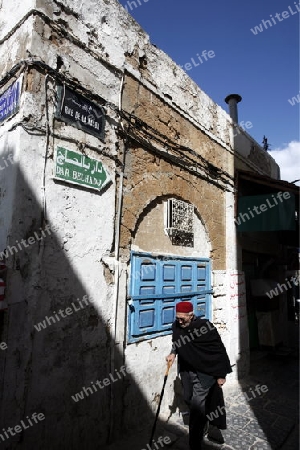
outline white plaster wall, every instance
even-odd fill
[[[79,436],[74,432],[74,425],[77,430],[91,426],[96,438],[101,439],[97,430],[91,423],[97,415],[104,429],[108,430],[109,412],[109,390],[103,392],[100,403],[95,393],[88,406],[82,401],[76,414],[70,394],[80,391],[83,386],[90,386],[92,381],[104,379],[110,372],[109,348],[110,342],[109,332],[113,311],[111,273],[106,279],[103,261],[111,249],[114,230],[114,165],[111,160],[100,155],[93,155],[106,166],[112,177],[113,183],[101,194],[53,180],[53,159],[48,159],[46,167],[46,191],[47,218],[52,226],[52,234],[43,240],[19,251],[8,258],[7,290],[9,326],[5,339],[9,344],[3,382],[10,387],[3,392],[1,422],[4,426],[16,423],[33,410],[44,412],[47,418],[46,426],[36,430],[35,439],[54,448],[60,445],[73,447]],[[20,127],[17,134],[17,178],[14,186],[9,184],[8,196],[4,201],[14,211],[11,220],[6,226],[9,231],[9,239],[4,235],[5,229],[1,227],[1,239],[10,245],[34,235],[34,231],[39,231],[42,207],[42,178],[46,145],[44,137],[30,136]],[[94,307],[90,306],[63,319],[38,333],[33,326],[39,322],[82,298],[86,294],[91,296]],[[30,388],[26,388],[28,367],[30,367]],[[34,445],[31,436],[26,435],[26,445]],[[64,142],[56,141],[53,143],[71,147]],[[102,440],[107,437],[104,430]],[[65,420],[59,421],[61,415]],[[57,434],[52,433],[57,428]]]
[[[102,270],[102,265],[101,261],[110,251],[114,237],[115,191],[114,183],[115,173],[115,164],[111,159],[102,155],[101,150],[111,149],[111,154],[115,154],[115,147],[108,144],[114,140],[112,128],[107,124],[106,134],[107,144],[100,143],[98,139],[68,125],[59,123],[55,125],[55,131],[66,139],[51,139],[50,145],[46,149],[46,138],[42,136],[34,137],[19,128],[19,133],[8,134],[13,143],[13,148],[15,167],[21,173],[28,188],[32,193],[41,210],[43,202],[43,176],[45,156],[47,151],[45,194],[47,207],[47,219],[56,231],[57,238],[61,241],[61,245],[74,270],[85,282],[87,293],[98,299],[99,308],[99,292],[105,292],[103,281],[102,286],[98,285]],[[53,180],[54,174],[54,153],[58,145],[72,150],[79,151],[78,147],[72,142],[68,142],[68,138],[76,139],[81,145],[91,145],[98,148],[98,152],[85,148],[85,152],[88,156],[100,160],[108,171],[111,181],[111,185],[100,194],[78,186],[67,185],[61,182]],[[3,125],[7,127],[22,117],[31,117],[42,128],[45,124],[45,102],[44,79],[41,79],[38,94],[31,92],[22,93],[21,112]],[[51,120],[56,106],[51,102],[49,106],[49,113]],[[113,308],[104,307],[105,312],[109,318]],[[16,217],[19,205],[15,202],[14,206]],[[17,196],[16,200],[22,204],[22,196]],[[13,134],[17,135],[17,140],[12,139]],[[52,93],[50,88],[46,96]],[[92,280],[97,280],[95,287]],[[6,152],[7,144],[3,148]]]
[[[194,226],[194,246],[190,247],[177,245],[173,245],[171,239],[165,232],[165,204],[166,200],[160,201],[153,208],[143,219],[139,225],[139,229],[131,249],[142,252],[150,252],[158,254],[165,254],[199,258],[210,258],[211,254],[211,243],[206,229],[196,212],[193,216]]]
[[[234,221],[235,209],[235,202],[233,193],[226,192],[226,271],[217,274],[216,280],[218,280],[219,287],[216,292],[217,296],[217,303],[222,307],[221,314],[217,314],[226,325],[226,330],[224,330],[224,339],[228,354],[232,365],[233,373],[228,377],[229,381],[239,378],[247,373],[249,369],[249,343],[247,319],[245,289],[244,278],[239,266],[239,256],[238,251],[236,226]]]
[[[94,304],[105,322],[113,316],[113,307],[111,293],[103,276],[103,260],[110,252],[114,237],[114,219],[115,209],[114,198],[115,194],[114,177],[114,163],[108,158],[87,149],[86,155],[101,161],[105,167],[111,179],[112,184],[101,193],[82,188],[76,185],[72,186],[53,179],[54,173],[53,160],[49,161],[47,169],[46,197],[49,221],[55,225],[56,235],[61,245],[62,250],[68,259],[70,264],[84,288],[85,292],[94,299]],[[78,152],[77,145],[60,140],[55,140],[54,146],[61,146]]]
[[[9,133],[7,131],[1,130],[2,132],[0,136],[0,164],[3,169],[0,173],[1,184],[0,189],[0,253],[6,248],[8,241],[8,237],[11,231],[11,225],[14,201],[16,194],[16,188],[15,190],[16,183],[17,169],[16,165],[19,145],[19,134],[17,130],[13,132]],[[12,158],[8,159],[9,154],[14,156]],[[12,159],[13,163],[10,163]]]
[[[33,17],[29,17],[16,31],[11,38],[3,41],[0,46],[0,67],[1,79],[17,64],[25,59],[29,59],[30,55],[31,38],[34,21]]]
[[[232,143],[228,125],[230,120],[229,116],[221,107],[217,105],[162,51],[151,45],[149,37],[116,0],[112,0],[108,3],[101,1],[91,0],[87,2],[80,0],[64,2],[65,7],[61,7],[58,1],[54,7],[52,2],[36,1],[36,8],[47,15],[57,24],[58,20],[66,24],[65,28],[70,37],[93,52],[93,65],[87,61],[92,58],[77,45],[71,45],[67,40],[47,41],[46,46],[40,41],[38,34],[43,35],[46,39],[52,31],[48,26],[44,26],[40,18],[36,19],[38,33],[33,35],[32,45],[29,50],[31,55],[44,61],[55,67],[57,54],[66,58],[64,70],[76,77],[77,64],[81,65],[83,69],[89,69],[93,77],[99,61],[103,60],[111,69],[115,68],[117,72],[126,68],[143,82],[144,82],[174,107],[188,117],[208,134],[213,137],[224,146],[229,148]],[[147,57],[148,66],[147,73],[142,75],[138,70],[139,57]],[[29,11],[33,5],[32,2],[24,3],[22,10]],[[86,85],[91,76],[87,70],[82,84]],[[113,78],[113,69],[110,73],[112,90],[115,85]],[[100,77],[105,77],[106,69],[103,67]],[[8,0],[2,0],[8,10]],[[130,61],[125,55],[133,55]],[[111,91],[108,96],[113,99]],[[100,89],[99,94],[103,95]]]
[[[217,328],[223,341],[232,364],[236,363],[234,356],[231,351],[232,330],[230,328],[230,311],[228,299],[227,278],[227,274],[231,268],[235,268],[236,261],[235,246],[235,232],[233,219],[234,215],[234,196],[233,192],[225,192],[225,211],[226,237],[225,241],[226,245],[226,270],[214,270],[212,275],[213,297],[213,323]],[[233,162],[233,158],[230,165],[232,171]]]
[[[280,174],[278,165],[273,158],[267,151],[263,150],[259,144],[244,130],[241,128],[236,128],[234,140],[234,146],[235,150],[238,155],[242,156],[246,163],[250,165],[250,169],[260,174],[266,174],[274,179],[278,179]],[[248,168],[243,170],[250,170]]]
[[[4,38],[8,34],[11,29],[15,27],[18,22],[32,9],[35,7],[36,1],[34,0],[12,0],[14,1],[6,0],[0,0],[0,40]]]
[[[146,341],[128,345],[125,351],[126,364],[133,376],[136,385],[138,385],[151,411],[155,414],[157,408],[165,373],[167,368],[165,358],[170,352],[172,343],[171,340],[171,334],[167,336],[150,339]],[[134,395],[134,385],[130,385],[124,400],[128,406],[124,412],[125,416],[124,418],[129,428],[133,428],[136,417],[136,410],[143,419],[149,418],[149,411],[141,411]],[[175,395],[173,387],[175,379],[177,375],[177,362],[176,360],[170,371],[163,401],[161,407],[161,417],[166,417],[170,414],[170,410],[169,406],[173,404]]]
[[[102,443],[107,441],[111,411],[110,388],[77,405],[70,397],[92,382],[106,378],[111,370],[110,356],[112,341],[110,332],[114,318],[113,285],[113,269],[107,266],[106,260],[112,249],[114,236],[115,194],[115,164],[109,155],[116,155],[115,113],[110,110],[106,128],[106,139],[105,143],[70,126],[53,122],[55,85],[50,77],[47,81],[47,95],[50,128],[62,138],[49,138],[45,177],[46,217],[52,228],[52,233],[41,242],[37,242],[28,248],[24,248],[8,258],[7,289],[9,327],[4,338],[9,344],[5,360],[0,362],[1,379],[6,389],[1,392],[1,405],[0,418],[2,426],[16,424],[31,411],[44,412],[48,419],[33,433],[27,433],[23,448],[33,448],[37,441],[45,448],[77,448],[80,433],[85,429],[85,441],[92,440]],[[0,155],[13,151],[15,164],[1,174],[1,194],[0,211],[2,219],[0,237],[1,251],[6,247],[29,237],[40,230],[43,200],[43,175],[46,152],[46,103],[45,78],[33,70],[25,82],[21,102],[20,112],[0,126]],[[72,141],[76,140],[88,155],[101,161],[108,170],[112,183],[100,193],[53,180],[53,153],[58,144],[71,149],[80,150]],[[24,26],[5,44],[1,47],[2,75],[17,61],[27,56],[26,51],[31,44],[29,29],[33,26],[33,19],[28,19]],[[82,298],[86,294],[92,298],[92,305],[67,317],[39,332],[35,330],[34,325]],[[113,101],[117,102],[119,87],[114,78],[105,74],[101,79],[102,68],[98,65],[99,76],[93,75],[87,85],[92,90],[92,80],[97,79],[107,98],[112,94],[111,83],[115,83]],[[85,80],[85,73],[78,68],[76,73],[79,79]],[[51,63],[56,64],[56,54],[49,52]],[[21,121],[28,127],[28,133],[16,123]],[[101,424],[101,429],[94,425],[95,417]],[[23,32],[26,46],[19,37]],[[39,44],[34,39],[33,46]],[[91,58],[88,63],[93,66]]]
[[[228,381],[232,382],[248,372],[248,358],[249,354],[248,331],[246,307],[245,289],[242,272],[238,271],[238,262],[237,245],[236,228],[234,220],[234,196],[232,192],[225,193],[226,205],[226,270],[222,271],[213,271],[213,288],[214,292],[213,297],[213,323],[217,327],[226,348],[232,367],[233,373],[227,376]]]

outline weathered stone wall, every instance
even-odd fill
[[[1,73],[2,77],[18,62],[29,59],[38,63],[28,69],[24,82],[20,112],[1,125],[1,155],[13,154],[14,163],[1,174],[1,191],[0,216],[4,218],[1,224],[1,251],[41,233],[45,217],[50,225],[51,234],[29,246],[18,249],[7,257],[7,287],[8,313],[1,317],[1,338],[9,345],[1,362],[1,427],[15,426],[32,413],[44,413],[45,421],[2,443],[3,448],[80,448],[93,448],[93,442],[104,444],[108,440],[112,415],[112,386],[74,402],[72,395],[107,377],[113,368],[117,369],[123,364],[122,355],[116,354],[112,363],[111,358],[114,343],[111,332],[114,314],[113,295],[113,274],[106,262],[113,247],[114,236],[116,136],[110,120],[114,122],[114,113],[110,114],[106,129],[106,143],[102,143],[97,139],[54,119],[56,83],[52,76],[45,78],[44,63],[56,70],[58,42],[47,33],[47,27],[39,17],[32,15],[1,45]],[[103,162],[113,180],[101,194],[53,180],[54,172],[54,151],[58,145],[82,152]],[[110,99],[117,100],[119,84],[115,83],[115,99],[110,84],[115,76],[108,77],[103,66],[98,64],[98,76],[91,76],[88,86],[93,92],[93,80],[99,80],[102,91],[110,90]],[[15,8],[24,14],[34,6],[28,1],[9,9],[9,2],[3,2],[7,25],[13,26],[11,10]],[[37,331],[34,326],[46,318],[55,317],[44,329]],[[59,310],[64,311],[73,304],[76,308],[70,316],[60,317]],[[43,205],[43,175],[45,170],[46,211]],[[78,303],[85,295],[89,295],[90,303]],[[55,52],[47,45],[56,42]],[[74,77],[80,73],[80,69],[73,70]],[[2,91],[12,82],[8,79]],[[96,67],[91,57],[89,65]],[[86,76],[81,71],[81,83]],[[108,80],[105,84],[101,75]],[[5,25],[0,31],[6,31]]]
[[[84,133],[69,126],[53,122],[53,105],[50,101],[51,131],[55,131],[61,138],[51,136],[50,144],[43,133],[46,104],[44,86],[45,78],[32,70],[24,84],[27,91],[23,93],[23,119],[14,133],[4,132],[2,137],[1,156],[11,152],[14,158],[12,169],[14,175],[5,181],[2,177],[3,197],[0,206],[0,217],[7,217],[5,226],[1,228],[1,249],[12,247],[7,259],[7,287],[8,311],[2,331],[2,339],[9,344],[1,371],[1,380],[5,388],[1,394],[1,424],[3,428],[16,425],[24,418],[34,412],[45,414],[45,420],[26,432],[24,436],[20,434],[3,444],[3,448],[11,448],[13,441],[16,448],[33,448],[38,441],[40,448],[77,448],[79,437],[84,430],[83,442],[88,447],[92,441],[106,442],[108,437],[110,414],[110,389],[105,390],[77,403],[72,400],[71,395],[106,377],[111,371],[110,359],[112,340],[110,332],[113,313],[113,299],[112,275],[107,269],[105,258],[110,254],[114,237],[113,227],[115,190],[114,185],[115,164],[111,158],[102,154],[98,143],[98,151],[91,150],[90,144],[97,139],[86,137]],[[113,181],[101,194],[53,180],[54,172],[54,151],[58,145],[78,151],[84,137],[86,154],[101,161],[106,167]],[[45,237],[21,248],[16,244],[41,235],[45,217],[50,227],[50,232],[44,231]],[[45,320],[46,316],[55,318],[40,331],[33,326]],[[64,311],[74,303],[76,308],[70,316],[58,314],[59,310]],[[23,120],[32,115],[40,129],[31,129],[32,123]],[[43,174],[45,169],[46,210],[43,206]],[[86,295],[90,298],[89,304],[78,302]],[[11,119],[5,126],[15,126],[15,120]],[[97,425],[96,419],[103,424],[101,430]],[[51,99],[51,85],[47,93]]]
[[[135,235],[139,217],[147,206],[157,198],[169,196],[176,196],[184,199],[195,205],[201,219],[205,225],[209,238],[212,243],[212,249],[210,255],[213,261],[213,269],[225,268],[225,238],[224,193],[216,187],[194,177],[188,172],[183,171],[174,164],[170,164],[162,159],[160,160],[141,149],[136,147],[130,150],[126,166],[126,173],[129,184],[125,183],[123,208],[124,214],[124,218],[121,237],[121,246],[127,250],[127,256],[132,241],[131,237]]]
[[[228,172],[231,156],[229,149],[224,148],[201,128],[202,124],[199,119],[196,123],[184,116],[179,111],[174,108],[174,104],[167,102],[165,96],[160,96],[148,87],[141,85],[134,77],[127,75],[124,81],[124,92],[122,104],[123,108],[130,114],[136,116],[150,127],[165,136],[166,140],[170,140],[174,145],[183,149],[180,151],[188,153],[190,149],[218,168]],[[211,118],[210,129],[214,129],[215,125],[219,119],[216,113]],[[200,114],[205,106],[201,106],[198,113]],[[196,97],[194,101],[196,107],[198,100]],[[201,96],[201,91],[197,94]],[[177,94],[176,91],[173,96]]]
[[[26,72],[20,112],[1,126],[1,153],[12,151],[16,158],[11,177],[7,171],[3,183],[0,216],[9,208],[1,227],[0,242],[3,247],[41,230],[44,215],[54,229],[50,236],[8,259],[7,291],[10,307],[3,328],[3,340],[8,340],[8,348],[2,369],[4,390],[2,402],[1,427],[15,426],[25,416],[34,412],[44,412],[47,420],[6,443],[14,448],[33,448],[37,441],[42,449],[93,448],[95,441],[99,447],[123,428],[138,427],[148,422],[156,405],[165,364],[164,357],[169,350],[170,336],[126,346],[127,296],[130,249],[149,249],[170,254],[205,256],[212,258],[214,295],[213,318],[230,349],[230,333],[239,333],[228,325],[226,270],[236,268],[234,257],[235,237],[227,213],[233,209],[233,139],[228,115],[217,105],[164,53],[150,44],[148,36],[115,0],[97,1],[15,1],[14,7],[18,12],[11,21],[10,0],[2,0],[1,38],[6,37],[0,48],[0,66],[2,77],[20,61],[27,60],[18,70]],[[105,143],[54,118],[57,80],[65,81],[106,108],[107,118]],[[82,152],[103,162],[112,177],[112,183],[100,194],[53,180],[54,152],[58,145]],[[175,196],[195,205],[196,215],[195,248],[173,248],[162,230],[149,229],[162,215],[162,200]],[[132,375],[75,403],[70,397],[125,363]],[[93,304],[37,333],[33,325],[86,294],[93,297]],[[120,241],[120,261],[116,261],[117,224],[121,165],[120,160],[126,134],[130,137],[126,145]],[[175,375],[174,369],[162,413],[166,414],[174,398],[171,388]],[[120,130],[118,107],[122,108],[123,131]],[[43,174],[45,169],[46,210],[44,206]],[[23,16],[19,27],[8,34]]]

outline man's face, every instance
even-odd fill
[[[181,328],[184,328],[188,327],[191,322],[193,317],[193,313],[183,313],[177,312],[176,315],[176,320],[178,324]]]

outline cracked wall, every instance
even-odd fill
[[[44,448],[93,448],[91,442],[106,443],[110,433],[118,434],[122,427],[132,429],[148,421],[157,404],[157,387],[165,368],[164,354],[169,351],[170,336],[127,346],[127,304],[130,249],[135,248],[188,256],[192,253],[212,258],[214,283],[219,288],[221,301],[213,306],[214,319],[222,328],[228,317],[225,277],[230,247],[235,245],[234,234],[228,232],[227,212],[233,199],[233,142],[229,116],[217,105],[164,53],[150,44],[149,37],[116,1],[32,1],[15,2],[16,13],[12,20],[10,2],[2,1],[0,68],[3,76],[17,64],[25,61],[2,83],[1,93],[22,70],[25,75],[20,112],[1,125],[1,152],[13,152],[17,162],[1,181],[1,249],[39,229],[45,216],[56,230],[44,244],[23,251],[8,259],[8,278],[9,318],[3,329],[9,344],[6,362],[1,367],[5,389],[2,399],[1,425],[10,426],[31,411],[44,411],[48,418],[44,425],[27,433],[25,443],[14,442],[14,447],[32,448],[39,441]],[[54,118],[57,100],[57,81],[64,81],[106,108],[106,138],[102,141]],[[103,162],[111,175],[112,183],[100,194],[53,180],[54,154],[57,146],[67,147]],[[172,245],[162,230],[163,200],[172,196],[191,202],[196,208],[195,246],[191,249]],[[132,371],[132,377],[104,392],[100,399],[95,395],[73,406],[70,396],[95,380],[104,378],[112,367],[112,359],[115,368],[125,362]],[[93,305],[78,314],[37,333],[33,325],[85,293],[94,299]],[[116,209],[122,166],[121,151],[127,138],[120,239],[119,286],[116,294],[115,275]],[[167,414],[173,399],[170,383],[162,414]],[[45,169],[46,211],[44,207],[42,176]],[[120,129],[119,105],[123,110],[124,129]],[[155,221],[160,229],[156,232],[152,225]],[[124,83],[120,102],[122,79]]]

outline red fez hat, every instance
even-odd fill
[[[176,304],[176,312],[184,313],[188,313],[193,311],[193,304],[191,302],[185,301],[183,301]]]

